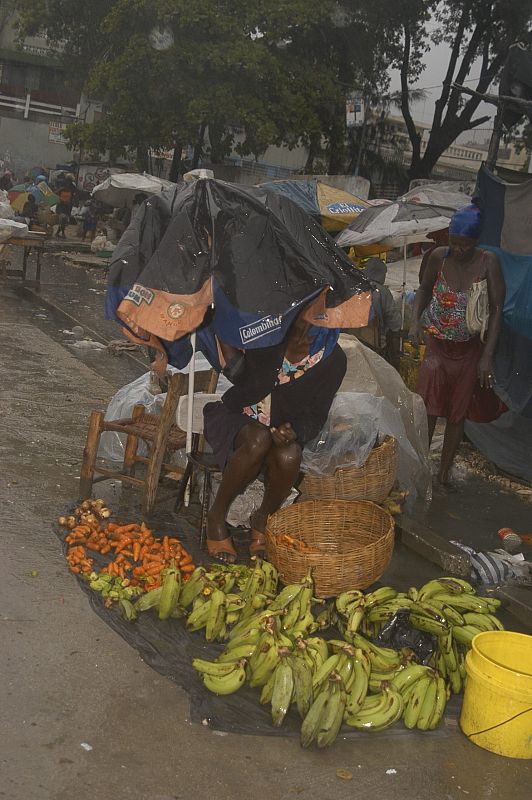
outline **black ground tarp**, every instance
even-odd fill
[[[91,607],[103,621],[134,648],[145,662],[160,674],[172,680],[189,694],[192,722],[207,724],[215,730],[250,735],[299,736],[301,722],[295,710],[289,712],[281,729],[272,728],[269,706],[261,706],[259,702],[260,690],[245,686],[233,695],[218,697],[204,688],[191,664],[193,658],[198,657],[213,660],[224,648],[223,644],[205,642],[203,631],[188,633],[183,620],[177,619],[162,621],[151,611],[143,612],[134,623],[126,622],[116,607],[106,608],[99,594],[89,589],[86,579],[75,576],[81,588],[87,595]],[[431,732],[409,731],[399,723],[389,730],[379,733],[379,737],[396,736],[441,736],[456,730],[462,697],[453,697],[447,706],[445,718],[438,730]],[[206,559],[197,546],[198,537],[196,528],[180,519],[178,535],[186,549],[192,554],[197,564]],[[353,739],[368,737],[367,733],[356,731],[344,726],[341,737]],[[157,525],[157,535],[176,535],[175,525]],[[54,529],[61,541],[64,553],[67,547],[64,541],[65,532],[56,525]],[[95,565],[98,558],[103,566],[105,558],[96,553]]]

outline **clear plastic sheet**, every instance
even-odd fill
[[[402,487],[421,499],[430,499],[432,486],[429,458],[427,420],[425,407],[422,398],[408,389],[397,371],[379,355],[364,345],[354,336],[342,334],[339,342],[347,357],[347,372],[339,391],[363,393],[374,396],[372,402],[379,398],[388,401],[381,403],[381,432],[393,434],[399,443],[399,462],[398,479]]]
[[[331,475],[337,469],[353,466],[360,467],[364,464],[377,441],[382,428],[380,407],[384,398],[376,398],[371,395],[352,392],[338,393],[332,404],[326,424],[318,436],[306,445],[303,452],[301,470],[312,474]]]

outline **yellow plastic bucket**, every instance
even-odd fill
[[[532,759],[532,636],[505,631],[482,632],[474,637],[465,661],[467,678],[460,720],[460,726],[465,735],[474,743],[483,748],[507,757]]]

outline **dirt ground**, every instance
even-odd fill
[[[0,541],[1,646],[0,653],[0,797],[18,800],[162,800],[252,797],[266,794],[272,800],[332,800],[378,796],[386,800],[440,800],[504,798],[523,800],[530,797],[532,763],[495,756],[472,745],[453,724],[434,734],[369,735],[362,741],[339,740],[328,752],[303,751],[294,739],[223,734],[190,722],[188,695],[144,664],[137,654],[92,612],[84,595],[67,571],[50,521],[76,496],[80,461],[89,410],[104,407],[117,388],[144,370],[142,363],[127,362],[103,352],[81,355],[72,349],[64,320],[17,288],[0,288],[0,330],[4,346],[0,363],[1,451],[0,500],[4,519]],[[91,328],[118,339],[118,331],[101,322],[101,296],[89,291],[85,273],[57,265],[45,271],[45,281],[61,280],[71,285],[61,302],[68,314],[74,307],[87,306],[78,316]],[[349,770],[353,777],[348,782],[337,777],[337,769]],[[43,296],[53,291],[45,286]]]

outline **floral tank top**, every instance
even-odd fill
[[[432,298],[422,317],[422,323],[429,334],[441,340],[460,342],[466,341],[472,338],[466,323],[466,311],[471,290],[455,290],[450,288],[444,276],[443,269],[445,264],[445,260],[434,284]]]

